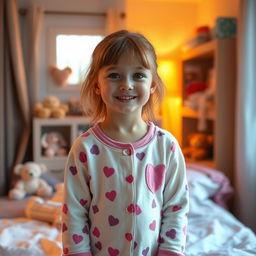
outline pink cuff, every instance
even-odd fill
[[[183,254],[172,252],[164,250],[159,250],[157,256],[185,256]]]

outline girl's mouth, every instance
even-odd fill
[[[120,101],[128,101],[132,100],[136,98],[136,96],[116,96],[115,98]]]

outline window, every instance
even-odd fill
[[[47,59],[47,69],[51,68],[52,66],[56,66],[60,73],[68,67],[71,68],[72,72],[64,86],[58,86],[54,81],[49,71],[47,77],[48,77],[47,81],[49,93],[59,92],[59,88],[63,91],[77,90],[80,86],[82,80],[83,82],[88,66],[91,61],[91,56],[93,51],[98,43],[102,40],[104,36],[99,31],[95,30],[82,29],[62,28],[51,28],[48,32],[49,45]]]
[[[58,34],[56,37],[56,66],[60,69],[64,69],[69,66],[72,70],[72,72],[67,83],[71,85],[76,85],[80,83],[84,78],[85,73],[90,63],[92,53],[98,43],[102,40],[103,36],[97,35],[86,35],[64,34]]]

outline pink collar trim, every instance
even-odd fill
[[[151,122],[149,122],[149,128],[147,133],[144,137],[137,141],[133,143],[124,143],[117,141],[114,140],[110,138],[106,135],[103,132],[100,128],[99,125],[95,125],[93,128],[92,126],[92,130],[96,137],[104,143],[110,146],[115,148],[122,149],[132,146],[135,149],[142,147],[149,143],[152,139],[154,137],[156,128],[154,124]]]

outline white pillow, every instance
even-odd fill
[[[187,177],[188,181],[189,193],[191,198],[205,199],[213,197],[220,187],[220,184],[212,181],[210,177],[203,173],[189,168],[187,168]]]

